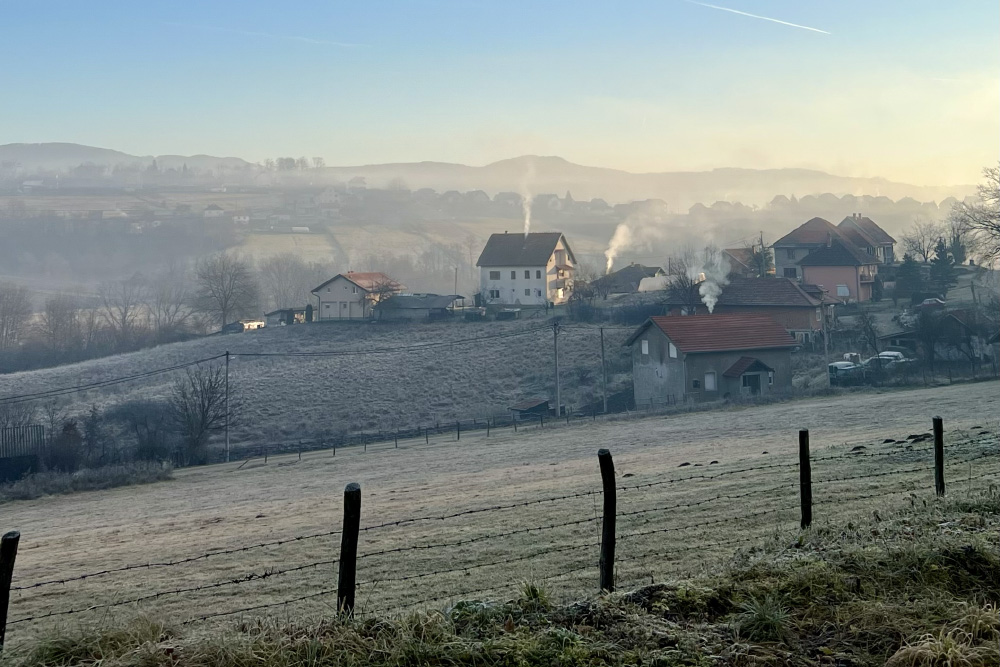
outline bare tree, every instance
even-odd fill
[[[690,267],[696,266],[694,250],[684,250],[674,257],[668,258],[668,268],[669,286],[666,292],[667,300],[672,304],[678,304],[694,313],[696,309],[701,303],[701,298],[696,288],[697,282]]]
[[[987,264],[1000,259],[1000,166],[984,168],[984,182],[978,186],[978,201],[957,203],[952,209],[951,218],[970,232],[979,255]]]
[[[31,425],[35,423],[37,412],[35,404],[28,402],[20,403],[0,403],[0,429],[4,428],[21,427]]]
[[[372,309],[378,304],[390,298],[401,291],[402,285],[394,279],[387,276],[378,280],[367,290],[363,289],[359,290],[359,301],[362,306],[362,317],[365,317],[366,309]]]
[[[313,168],[320,169],[326,166],[324,157],[313,157],[312,162]]]
[[[942,225],[929,220],[916,220],[909,230],[902,236],[901,240],[904,250],[922,259],[923,263],[928,263],[934,254],[934,249],[938,239],[945,235],[946,231]]]
[[[0,283],[0,351],[14,348],[26,334],[32,311],[30,295],[27,288],[10,283]]]
[[[269,310],[274,309],[300,306],[309,301],[310,291],[329,272],[327,268],[317,264],[308,264],[297,255],[290,253],[281,253],[259,262],[257,274],[265,307]]]
[[[252,312],[257,306],[259,290],[250,261],[237,254],[220,253],[203,259],[198,262],[195,269],[197,281],[196,303],[202,312],[216,317],[220,327],[225,326],[232,318]]]
[[[877,370],[881,370],[881,360],[878,356],[880,352],[879,338],[880,334],[880,328],[873,314],[868,309],[861,309],[857,317],[857,331],[860,339],[865,349],[870,351],[876,358],[875,364]]]
[[[44,310],[39,321],[39,330],[42,338],[48,348],[54,353],[66,353],[77,350],[82,344],[81,328],[76,305],[71,297],[64,295],[59,295],[46,300]]]
[[[187,286],[181,277],[171,273],[156,279],[149,288],[149,310],[152,323],[158,340],[162,340],[176,335],[184,329],[192,315],[190,304],[191,296]]]
[[[168,414],[175,430],[182,440],[185,464],[200,463],[207,461],[207,444],[212,433],[224,430],[227,422],[225,372],[222,365],[189,370],[185,377],[176,381],[168,401]],[[230,426],[235,422],[234,416],[238,411],[238,402],[231,395],[229,403],[230,412],[229,416]]]
[[[147,311],[146,303],[146,283],[137,276],[129,279],[102,283],[99,289],[101,304],[101,314],[116,342],[118,349],[128,349],[136,340],[139,329],[142,328]]]

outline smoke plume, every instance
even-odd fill
[[[667,210],[662,204],[646,202],[617,226],[605,252],[606,262],[606,275],[612,271],[616,258],[624,252],[642,249],[651,251],[653,241],[660,241],[666,239]]]
[[[535,163],[533,159],[529,159],[527,165],[527,169],[520,183],[520,194],[522,198],[522,204],[524,216],[524,233],[525,237],[530,233],[531,221],[531,209],[533,197],[531,190],[531,182],[534,180],[536,171],[535,167]]]
[[[731,268],[729,263],[719,248],[712,246],[707,246],[704,251],[704,261],[702,267],[701,280],[698,284],[701,298],[709,313],[713,312],[724,287],[730,282],[728,278]]]

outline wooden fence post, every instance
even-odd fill
[[[395,448],[398,448],[398,443],[399,433],[398,429],[397,429],[394,435]]]
[[[801,520],[800,525],[802,529],[809,527],[812,521],[812,503],[811,470],[809,436],[809,430],[804,429],[799,431],[799,455]]]
[[[359,483],[351,483],[346,486],[344,494],[344,509],[341,550],[339,564],[338,595],[338,611],[349,616],[353,614],[355,602],[356,582],[357,553],[360,524],[361,500],[361,489]]]
[[[487,419],[486,424],[486,437],[488,438],[490,435],[490,423],[489,419]]]
[[[264,463],[266,464],[268,460],[268,449],[265,445],[264,450]]]
[[[944,465],[943,438],[943,419],[937,415],[933,420],[934,446],[934,465],[935,491],[937,496],[941,497],[945,496]]]
[[[460,437],[461,433],[460,428],[460,422],[456,420],[456,440],[460,442]]]
[[[604,502],[600,562],[599,561],[601,591],[614,592],[614,566],[616,539],[616,486],[613,460],[610,451],[606,449],[600,449],[598,453],[599,463],[602,480]]]
[[[425,437],[425,444],[429,444],[429,427],[425,427],[424,431]]]
[[[517,419],[516,417],[512,417],[512,421],[514,428],[514,432],[517,433]]]
[[[12,531],[3,535],[0,539],[0,653],[2,651],[4,644],[9,601],[10,587],[17,550],[20,537],[20,532]]]

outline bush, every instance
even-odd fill
[[[28,500],[48,495],[66,494],[78,492],[157,482],[172,479],[172,466],[158,463],[134,463],[125,465],[83,469],[72,473],[46,472],[28,475],[18,481],[0,486],[0,503],[18,500]]]

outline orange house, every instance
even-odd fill
[[[830,294],[847,302],[866,302],[871,300],[873,287],[878,271],[879,259],[847,242],[833,237],[826,246],[813,251],[799,262],[804,282],[819,285],[827,290]]]

